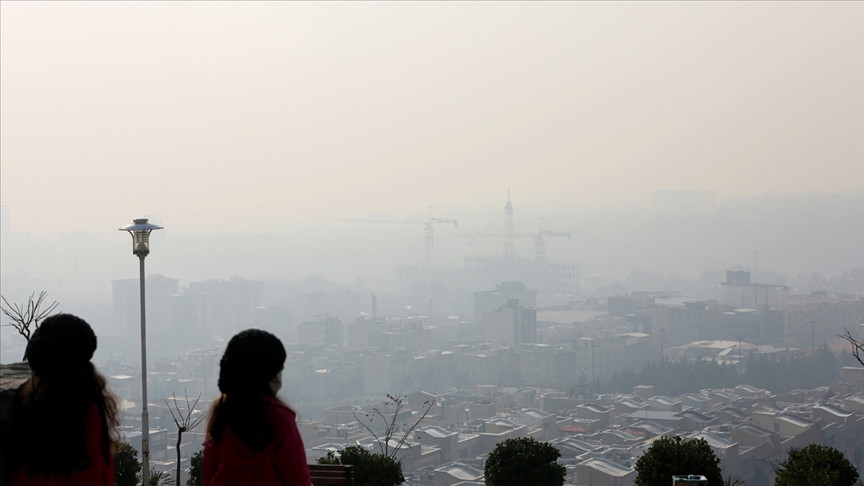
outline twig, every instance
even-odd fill
[[[860,341],[853,337],[851,333],[848,329],[844,329],[846,334],[838,334],[838,336],[844,339],[849,342],[852,346],[852,354],[855,359],[864,367],[864,358],[862,358],[862,351],[864,351],[864,341]]]

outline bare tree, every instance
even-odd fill
[[[188,394],[184,389],[186,407],[186,411],[181,411],[175,394],[172,393],[173,403],[173,410],[166,398],[165,402],[178,430],[178,437],[176,445],[177,465],[177,469],[175,477],[175,486],[180,486],[181,458],[180,448],[182,439],[182,433],[194,429],[204,419],[205,415],[203,414],[193,418],[194,413],[201,396],[200,393],[191,405]]]
[[[864,341],[860,341],[854,337],[848,329],[844,329],[846,334],[839,334],[837,335],[849,342],[852,346],[852,354],[855,359],[864,367],[864,357],[862,357],[862,351],[864,351]]]
[[[47,291],[41,291],[37,297],[34,291],[28,298],[27,302],[20,304],[15,302],[11,303],[4,297],[0,296],[2,300],[2,313],[10,319],[10,325],[14,328],[26,339],[28,343],[32,335],[39,327],[39,323],[53,312],[59,304],[56,300],[47,305],[45,299],[47,295]]]
[[[357,416],[356,412],[352,412],[355,418],[375,439],[383,455],[395,459],[397,454],[411,434],[425,418],[436,402],[437,397],[424,401],[422,415],[411,423],[398,423],[399,415],[404,406],[405,396],[387,394],[387,400],[381,404],[372,408],[372,412],[365,414],[370,424],[379,419],[384,423],[384,431],[382,435],[376,434],[371,427]],[[391,447],[390,441],[401,434],[395,445]]]

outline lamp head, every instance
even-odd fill
[[[147,218],[139,218],[133,220],[133,224],[125,226],[119,229],[120,230],[129,232],[133,240],[133,254],[141,258],[146,257],[149,253],[149,235],[151,231],[164,228],[157,225],[149,224]]]

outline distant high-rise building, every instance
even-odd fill
[[[322,316],[331,316],[343,322],[351,322],[360,315],[360,293],[348,290],[308,292],[295,295],[293,314],[295,320],[301,322],[316,319]]]
[[[179,280],[159,275],[151,275],[146,277],[145,283],[147,320],[148,330],[158,330],[170,328],[173,323],[173,318],[171,297],[178,292]],[[115,319],[117,325],[125,329],[127,339],[140,334],[140,294],[139,279],[120,279],[112,281],[112,299]]]
[[[524,283],[516,281],[497,283],[494,290],[474,292],[474,303],[475,321],[479,323],[484,312],[493,311],[507,305],[514,300],[520,305],[527,308],[531,308],[536,307],[536,299],[537,291],[528,289]]]
[[[494,311],[483,312],[481,319],[481,330],[483,340],[497,345],[516,346],[520,344],[536,342],[537,330],[536,307],[525,307],[519,304],[518,299],[511,299],[507,304]]]
[[[344,345],[344,326],[338,318],[332,317],[323,317],[312,321],[299,323],[297,331],[298,342],[306,344],[320,344],[338,347]]]
[[[777,306],[789,297],[789,287],[780,285],[751,283],[750,271],[734,270],[728,270],[725,282],[718,283],[717,298],[719,305],[737,308],[757,308],[763,306]]]
[[[185,293],[189,295],[197,295],[202,297],[201,304],[205,313],[203,324],[207,332],[225,337],[229,337],[247,326],[246,320],[249,312],[261,306],[263,302],[263,282],[259,280],[242,279],[236,276],[228,280],[211,280],[190,283],[189,288]],[[196,301],[193,309],[201,310]]]

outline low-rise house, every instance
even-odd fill
[[[608,408],[592,403],[587,403],[577,406],[575,410],[578,418],[582,419],[595,420],[597,421],[598,425],[603,426],[610,425],[612,421],[612,409]]]
[[[483,471],[472,466],[458,462],[448,464],[435,469],[434,472],[434,486],[453,486],[461,482],[472,481],[476,482],[483,479],[484,475]]]
[[[547,441],[556,437],[556,415],[547,413],[537,409],[528,408],[522,409],[508,416],[509,420],[516,424],[527,426],[529,435],[540,441]]]
[[[817,428],[815,423],[803,417],[786,413],[781,413],[766,411],[759,411],[751,415],[754,424],[769,430],[776,432],[785,437],[794,437],[812,428]]]
[[[665,426],[649,421],[639,421],[625,427],[624,430],[630,434],[641,437],[645,439],[671,434],[674,430],[673,428]]]
[[[632,397],[623,397],[613,403],[613,410],[618,414],[627,414],[650,407],[647,403],[637,396]]]
[[[640,436],[631,434],[624,430],[616,429],[607,429],[599,433],[601,442],[606,445],[631,445],[644,439]]]
[[[655,396],[645,400],[650,410],[663,411],[671,411],[680,412],[682,409],[682,404],[680,400],[673,398],[659,396]]]
[[[744,422],[749,416],[740,409],[733,407],[724,407],[713,412],[714,416],[717,418],[718,422],[723,422],[736,424]]]
[[[612,461],[600,458],[591,458],[576,465],[576,486],[633,486],[636,477],[636,473],[634,469],[620,465]]]
[[[543,411],[550,413],[560,413],[566,410],[570,410],[574,409],[579,405],[587,401],[583,399],[570,397],[567,393],[561,392],[548,392],[540,396],[540,406]]]
[[[584,456],[594,453],[604,447],[600,444],[574,438],[564,438],[551,441],[549,442],[558,449],[561,454],[559,461],[561,463],[573,463],[577,461],[581,461]]]
[[[739,445],[730,438],[724,438],[717,434],[708,432],[697,432],[686,437],[692,439],[697,438],[705,440],[715,454],[721,460],[721,466],[726,476],[737,477],[740,466],[741,458],[739,454]]]
[[[459,447],[459,434],[437,426],[431,426],[418,430],[416,434],[421,446],[433,446],[439,448],[440,459],[441,463],[446,463],[454,460],[458,457]]]
[[[565,421],[566,425],[558,424],[558,438],[564,438],[576,435],[590,435],[602,427],[598,420],[580,419],[570,419]]]
[[[628,415],[628,422],[632,424],[643,421],[650,421],[666,427],[669,427],[676,430],[681,429],[681,424],[684,419],[677,412],[671,411],[642,410]]]
[[[864,396],[858,395],[844,397],[841,401],[842,408],[851,411],[859,413],[864,413]],[[862,383],[864,383],[864,379],[862,379]]]
[[[685,409],[690,409],[699,410],[703,409],[708,401],[708,398],[700,394],[684,394],[680,398],[682,405]]]
[[[694,411],[684,411],[677,414],[684,419],[681,423],[682,428],[685,430],[701,430],[718,422],[714,417]]]

